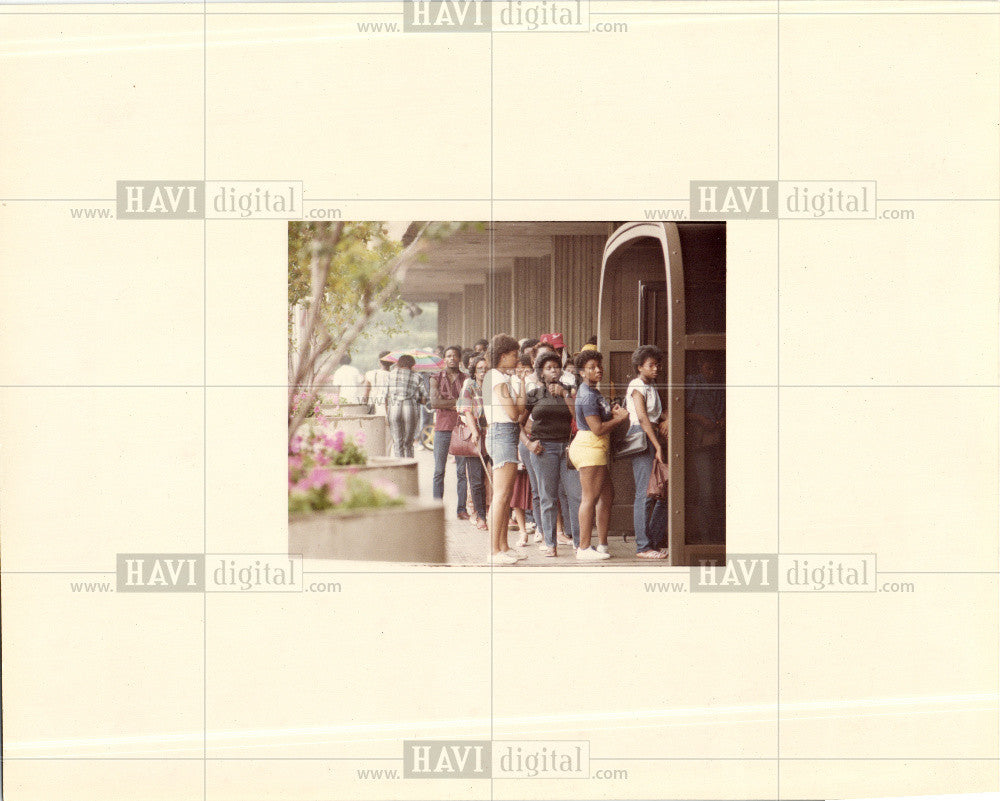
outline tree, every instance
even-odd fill
[[[318,311],[320,327],[335,337],[357,319],[371,298],[384,289],[389,279],[382,268],[402,251],[402,243],[389,238],[384,222],[344,222],[332,251],[330,268]],[[304,341],[299,331],[297,347],[294,334],[296,310],[307,313],[313,297],[311,244],[331,230],[335,223],[289,222],[288,255],[288,297],[289,377],[292,381]],[[371,333],[395,334],[402,327],[405,304],[397,291],[385,297],[381,310],[389,314],[380,315]],[[306,378],[315,379],[314,371]]]
[[[288,402],[289,444],[313,404],[319,388],[325,385],[345,354],[378,311],[402,302],[399,293],[408,266],[421,257],[430,242],[443,239],[467,227],[482,227],[481,223],[442,222],[422,223],[414,239],[406,246],[388,239],[383,223],[291,223],[289,234],[289,323],[291,332],[293,310],[301,301],[307,308],[300,328],[298,359],[291,358]],[[304,392],[306,397],[296,410],[294,398]]]

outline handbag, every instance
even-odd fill
[[[611,447],[613,459],[620,459],[631,458],[645,453],[648,448],[648,441],[645,432],[642,428],[638,428],[633,432],[620,435],[616,438],[613,433]],[[619,430],[623,427],[619,426]]]
[[[481,457],[481,450],[482,438],[480,437],[478,444],[475,440],[472,432],[464,421],[460,419],[453,430],[449,447],[448,454],[460,457],[477,458]]]
[[[664,501],[668,500],[669,465],[654,460],[653,467],[648,484],[647,491],[647,498],[651,498]]]

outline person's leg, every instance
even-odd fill
[[[667,547],[667,528],[669,523],[668,502],[663,500],[647,499],[647,528],[652,548],[658,550]]]
[[[387,420],[393,444],[393,448],[397,456],[402,457],[403,453],[402,446],[402,430],[403,426],[402,413],[402,405],[395,403],[389,406]]]
[[[542,523],[542,518],[540,500],[539,483],[531,457],[531,453],[526,445],[519,444],[519,454],[522,462],[527,470],[531,491],[531,508],[529,512],[530,519],[534,522],[537,527],[541,527]]]
[[[605,467],[581,467],[578,471],[580,475],[582,494],[578,517],[579,521],[579,548],[585,550],[590,548],[592,531],[594,527],[596,508],[603,485],[603,474]]]
[[[603,546],[608,546],[608,536],[611,512],[614,499],[614,491],[609,466],[604,465],[600,468],[603,472],[601,488],[596,507],[596,522],[598,534],[599,544]]]
[[[513,510],[513,515],[519,531],[519,538],[517,544],[518,547],[526,546],[528,542],[528,535],[526,527],[525,510],[515,507]]]
[[[540,505],[540,513],[536,522],[543,534],[545,543],[549,547],[555,547],[556,543],[555,537],[556,519],[555,509],[558,492],[559,468],[559,444],[545,442],[543,446],[543,451],[541,455],[530,454],[533,472],[537,479],[539,487]]]
[[[457,514],[461,516],[466,514],[467,496],[467,481],[466,466],[467,458],[456,456],[455,458],[457,478],[457,492],[458,496],[457,503]]]
[[[479,459],[470,457],[465,459],[469,488],[473,503],[475,512],[478,518],[486,520],[486,506],[485,499],[483,466]]]
[[[632,459],[632,467],[635,489],[635,495],[633,507],[633,526],[637,554],[654,548],[649,536],[649,518],[647,514],[651,509],[647,496],[647,490],[655,459],[654,455],[648,451]]]
[[[406,419],[408,426],[406,439],[407,451],[407,458],[414,458],[414,443],[419,421],[419,408],[416,403],[411,402],[406,404],[408,411]]]
[[[513,486],[517,470],[517,464],[513,462],[507,462],[502,465],[493,467],[493,482],[494,492],[491,513],[490,529],[491,535],[491,553],[495,554],[510,549],[507,541],[508,523]]]
[[[570,469],[567,455],[564,450],[560,460],[561,492],[561,501],[564,512],[564,521],[575,547],[580,547],[580,535],[579,513],[582,496],[582,489],[579,471]]]
[[[433,442],[434,469],[432,483],[434,499],[442,499],[444,492],[444,481],[449,448],[452,435],[451,431],[435,431]]]

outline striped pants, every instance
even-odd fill
[[[419,419],[419,414],[416,403],[412,401],[403,401],[390,404],[388,411],[388,423],[395,450],[395,456],[412,458],[414,454],[413,443]]]

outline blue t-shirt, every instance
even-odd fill
[[[576,421],[578,430],[585,431],[591,431],[586,421],[586,416],[598,416],[602,423],[610,420],[612,416],[610,405],[601,393],[584,382],[580,387],[577,394],[575,405]]]

